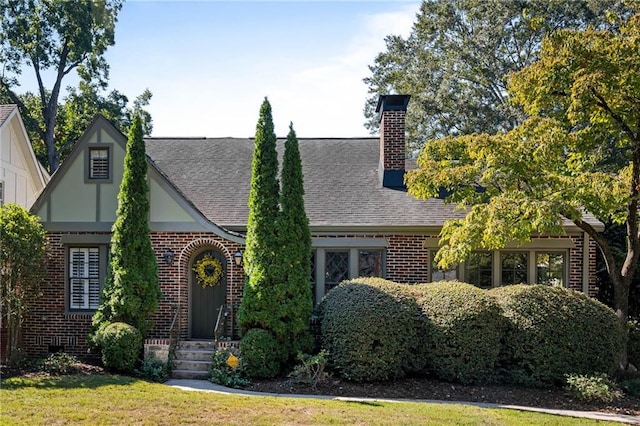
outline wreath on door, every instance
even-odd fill
[[[220,261],[207,254],[201,259],[195,263],[193,270],[196,274],[197,281],[203,288],[216,286],[220,283],[223,273],[223,267]]]

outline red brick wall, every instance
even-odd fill
[[[405,119],[406,111],[384,111],[380,125],[380,151],[381,161],[384,170],[405,170],[405,158],[406,154],[405,139]]]
[[[159,282],[163,295],[160,301],[158,312],[152,319],[155,324],[148,337],[153,338],[168,338],[174,315],[179,308],[179,313],[174,328],[184,340],[188,335],[188,305],[190,266],[190,260],[194,254],[207,249],[219,249],[227,258],[227,304],[239,305],[244,283],[244,276],[241,268],[236,266],[232,255],[242,246],[209,233],[166,233],[152,233],[151,238],[159,268]],[[48,274],[45,283],[42,287],[42,297],[38,298],[23,327],[24,345],[30,355],[42,355],[47,353],[51,346],[62,346],[66,352],[82,357],[87,355],[88,346],[86,338],[91,329],[91,321],[92,313],[76,313],[67,311],[65,297],[65,248],[61,243],[62,233],[48,233],[49,247]],[[175,251],[175,262],[171,265],[166,265],[162,256],[168,247]],[[92,233],[63,233],[88,235]]]
[[[218,249],[225,255],[227,262],[227,304],[236,306],[240,304],[244,281],[243,270],[235,265],[233,255],[242,246],[209,233],[185,233],[162,232],[152,233],[151,238],[154,247],[159,268],[160,286],[163,293],[158,312],[153,319],[155,325],[147,338],[154,339],[166,339],[170,337],[170,329],[176,312],[179,312],[173,330],[182,339],[188,338],[189,283],[191,271],[191,259],[202,251],[210,249]],[[88,347],[86,337],[91,329],[91,313],[70,313],[65,307],[65,248],[61,243],[62,233],[48,233],[49,245],[48,277],[42,288],[42,297],[37,300],[23,327],[23,341],[30,355],[45,355],[51,346],[63,346],[66,352],[79,356],[86,356]],[[388,243],[386,251],[386,273],[389,280],[405,283],[423,283],[428,281],[429,248],[425,248],[425,238],[433,238],[425,235],[336,235],[324,235],[323,237],[360,238],[386,238]],[[582,292],[582,252],[583,240],[581,235],[572,237],[575,247],[569,251],[569,287]],[[595,244],[591,240],[589,254],[591,262],[589,268],[590,284],[589,295],[595,295]],[[175,262],[171,265],[164,264],[163,255],[168,247],[175,252]],[[227,335],[232,332],[228,324]]]

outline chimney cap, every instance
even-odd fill
[[[380,120],[384,111],[407,111],[407,106],[411,95],[380,95],[378,101],[376,108],[376,111],[379,115]]]

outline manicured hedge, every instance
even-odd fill
[[[402,377],[409,373],[420,371],[424,366],[425,360],[423,355],[426,350],[425,332],[420,309],[415,300],[408,290],[410,286],[398,284],[386,280],[362,278],[344,282],[329,292],[322,301],[319,310],[324,349],[328,349],[331,367],[343,378],[358,382],[387,380]]]
[[[500,350],[500,345],[506,322],[496,301],[488,292],[472,285],[459,282],[439,282],[416,286],[417,300],[424,315],[425,325],[430,330],[429,343],[425,356],[427,362],[426,371],[446,381],[466,383],[489,382],[494,380],[494,374]]]
[[[505,373],[505,379],[511,382],[527,384],[563,384],[566,374],[591,375],[597,373],[614,373],[620,352],[622,339],[622,330],[613,311],[601,303],[581,293],[563,288],[538,285],[516,285],[494,289],[490,291],[502,308],[503,314],[508,321],[501,358],[501,365]]]

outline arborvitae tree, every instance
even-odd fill
[[[110,254],[110,262],[99,308],[93,318],[93,324],[96,329],[113,322],[124,322],[138,328],[144,336],[151,326],[149,319],[156,311],[161,293],[159,287],[157,273],[157,264],[149,235],[148,217],[149,209],[146,156],[141,119],[135,115],[127,143],[123,176],[118,197],[117,217],[112,232]]]
[[[13,356],[18,354],[20,332],[24,317],[34,299],[39,296],[39,287],[46,274],[46,235],[38,217],[31,215],[21,206],[14,204],[7,204],[0,207],[0,329],[6,326],[7,336],[0,344],[5,346],[7,360],[12,361]]]
[[[280,282],[284,287],[285,300],[279,306],[279,316],[287,327],[285,333],[282,337],[291,355],[295,355],[297,351],[310,349],[311,337],[309,330],[309,321],[313,308],[313,302],[310,283],[311,234],[304,204],[304,193],[302,168],[297,137],[291,123],[290,130],[286,140],[281,175],[282,186],[280,199],[281,213],[278,221],[279,253],[277,258],[281,275]]]
[[[260,109],[260,116],[257,124],[252,166],[252,174],[249,198],[249,211],[244,259],[246,278],[242,302],[238,312],[238,320],[242,335],[251,328],[265,329],[277,334],[283,328],[275,314],[282,300],[277,293],[278,287],[274,279],[277,275],[273,267],[279,255],[276,223],[279,212],[278,202],[279,186],[277,177],[278,167],[276,144],[271,107],[266,97]]]

